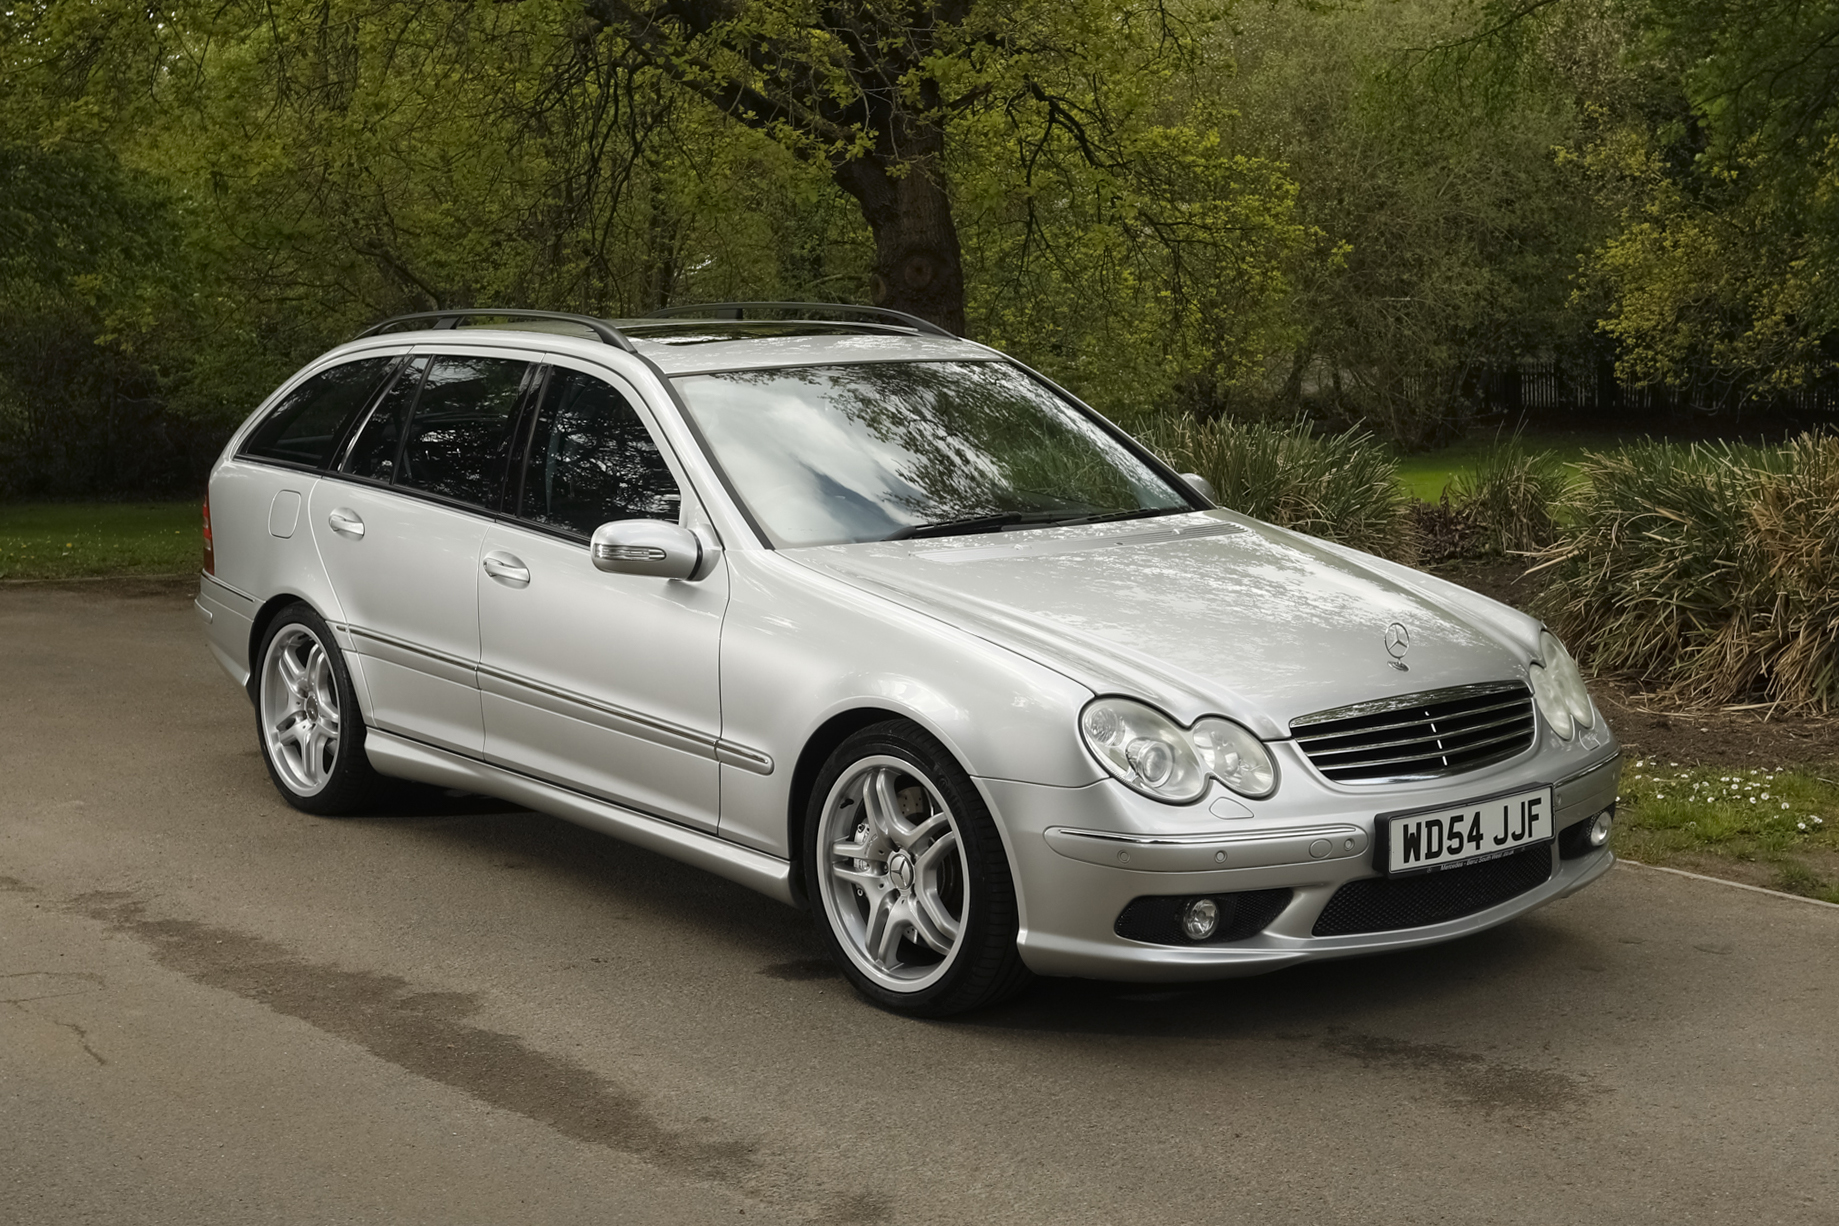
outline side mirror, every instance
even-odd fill
[[[1180,476],[1191,488],[1205,497],[1209,503],[1218,504],[1218,498],[1213,486],[1207,479],[1196,473],[1185,473]]]
[[[640,575],[671,579],[689,579],[697,573],[703,558],[703,545],[693,533],[675,523],[648,519],[629,519],[604,523],[593,533],[590,544],[590,554],[594,567],[603,572]]]

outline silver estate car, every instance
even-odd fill
[[[864,308],[732,304],[624,322],[525,311],[445,312],[388,321],[306,366],[241,426],[211,472],[199,610],[215,657],[254,700],[259,743],[276,787],[298,809],[336,815],[375,803],[381,775],[502,797],[699,866],[813,913],[821,938],[858,991],[885,1008],[935,1017],[991,1003],[1038,974],[1165,982],[1253,974],[1312,960],[1402,949],[1476,933],[1578,890],[1608,870],[1619,748],[1564,647],[1533,618],[1425,573],[1235,514],[1056,385],[1002,354],[905,316]]]

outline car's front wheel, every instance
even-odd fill
[[[876,1003],[895,1012],[941,1017],[991,1004],[1021,988],[1030,978],[1017,950],[1018,917],[1012,876],[996,826],[970,779],[934,737],[907,721],[893,721],[857,731],[835,750],[816,781],[806,825],[805,877],[820,933],[855,987]]]
[[[271,778],[289,804],[318,815],[343,815],[376,800],[382,782],[363,751],[364,729],[346,663],[324,620],[303,602],[282,610],[269,625],[260,647],[255,700],[260,745]]]

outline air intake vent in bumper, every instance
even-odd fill
[[[1325,777],[1336,782],[1393,782],[1453,775],[1514,757],[1532,746],[1535,730],[1532,693],[1522,682],[1504,682],[1436,690],[1315,713],[1290,721],[1295,743]]]
[[[1449,921],[1479,912],[1527,892],[1548,880],[1553,870],[1550,841],[1476,864],[1400,878],[1367,878],[1348,882],[1335,891],[1311,930],[1315,936],[1338,936],[1413,928]]]

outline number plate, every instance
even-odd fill
[[[1407,874],[1494,858],[1553,837],[1551,788],[1546,786],[1451,806],[1380,818],[1386,834],[1384,870],[1391,875]]]

